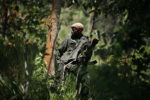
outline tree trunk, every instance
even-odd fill
[[[29,81],[29,74],[27,61],[28,47],[27,43],[26,45],[25,43],[25,51],[24,55],[25,59],[24,65],[25,71],[25,80],[24,91],[23,100],[26,100],[28,95]]]
[[[89,21],[88,30],[89,28],[88,32],[89,30],[90,34],[94,31],[96,16],[95,13],[96,8],[95,7],[91,7],[93,8],[90,10],[94,12],[90,12],[90,16],[89,19],[90,17]]]
[[[91,12],[90,15],[89,19],[88,30],[90,37],[90,42],[93,34],[92,33],[94,30],[95,25],[95,21],[96,17],[95,16],[95,12]],[[96,10],[94,9],[96,8],[92,7],[91,11]]]
[[[45,56],[44,60],[46,61],[48,70],[48,75],[50,75],[50,76],[55,74],[54,67],[54,60],[55,62],[54,57],[54,52],[56,39],[58,34],[59,20],[61,9],[61,1],[59,0],[53,0],[52,3],[52,11],[50,17],[48,21],[49,30],[48,31],[46,46]]]

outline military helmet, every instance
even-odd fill
[[[83,24],[79,23],[74,23],[74,25],[73,23],[71,27],[74,28],[72,27],[83,29],[84,28]]]

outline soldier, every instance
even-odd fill
[[[79,68],[80,67],[84,65],[85,67],[82,68],[86,68],[87,63],[90,59],[92,54],[93,47],[94,48],[98,41],[96,40],[95,39],[92,43],[89,41],[89,37],[86,36],[82,34],[84,27],[81,23],[76,23],[71,26],[72,30],[71,35],[68,36],[62,43],[58,49],[57,62],[59,64],[58,69],[56,73],[56,79],[57,83],[63,84],[65,77],[64,78],[65,74],[66,71],[70,73],[70,72],[76,75],[77,77],[77,72]]]

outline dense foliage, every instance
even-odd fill
[[[61,3],[64,7],[61,12],[59,36],[58,36],[56,44],[56,53],[58,47],[62,41],[70,32],[70,25],[76,22],[82,22],[85,26],[84,33],[90,36],[90,33],[88,29],[90,17],[90,14],[94,13],[94,25],[92,33],[93,38],[99,39],[99,42],[93,52],[92,60],[97,60],[97,65],[90,65],[87,67],[90,77],[90,82],[88,85],[90,91],[88,96],[90,100],[146,100],[150,98],[149,94],[150,84],[150,27],[149,29],[150,21],[150,3],[146,0],[64,0],[66,1]],[[54,90],[50,88],[50,84],[54,81],[52,77],[47,76],[47,70],[43,62],[45,47],[47,30],[48,30],[47,24],[48,24],[46,19],[48,18],[51,12],[51,0],[5,0],[1,0],[0,3],[0,63],[0,100],[13,100],[13,99],[17,100],[21,99],[26,95],[28,100],[50,100],[71,100],[75,99],[74,94],[76,82],[75,83],[75,78],[72,74],[67,76],[64,86],[59,88],[58,90]],[[25,90],[27,86],[25,83],[29,81],[29,86],[28,91]],[[26,72],[27,70],[30,76],[26,76]],[[27,69],[24,67],[27,61]]]

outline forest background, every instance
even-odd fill
[[[90,75],[90,82],[89,86],[90,92],[88,96],[90,100],[149,100],[150,88],[150,12],[150,2],[147,0],[0,0],[0,72],[0,100],[18,100],[22,99],[31,100],[74,100],[74,92],[75,84],[74,77],[70,75],[67,78],[63,90],[58,93],[50,89],[50,85],[53,81],[53,76],[57,67],[55,61],[55,57],[58,47],[63,40],[71,31],[71,25],[76,22],[81,22],[85,27],[84,34],[93,38],[97,38],[99,41],[93,52],[92,60],[97,60],[97,64],[88,66],[87,68]],[[47,44],[53,42],[51,48],[54,54],[52,54],[50,58],[46,58],[46,53]],[[45,64],[44,59],[51,59],[50,64]],[[52,41],[48,41],[48,37],[53,37]],[[52,25],[53,17],[57,19]],[[53,27],[55,31],[52,33]]]

